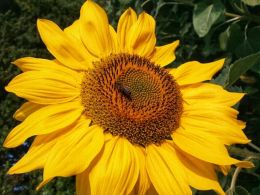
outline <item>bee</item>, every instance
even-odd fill
[[[132,100],[130,88],[129,90],[129,87],[125,86],[120,83],[116,83],[116,88],[120,91],[118,92],[122,92],[120,93],[127,98],[127,99]]]

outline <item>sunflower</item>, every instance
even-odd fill
[[[4,147],[11,148],[20,145],[29,137],[36,136],[28,152],[9,170],[8,174],[19,174],[43,168],[43,180],[38,189],[57,176],[66,177],[76,175],[76,190],[79,195],[92,194],[96,195],[117,194],[192,194],[191,187],[201,190],[213,190],[220,194],[224,193],[217,180],[216,172],[221,171],[226,174],[230,166],[251,167],[251,162],[240,161],[229,156],[226,146],[237,143],[244,144],[249,142],[242,130],[246,125],[237,119],[238,112],[232,107],[245,95],[241,93],[232,93],[225,90],[220,86],[204,82],[211,79],[214,74],[222,68],[224,59],[205,64],[195,61],[188,62],[176,68],[166,68],[175,58],[174,52],[180,41],[161,46],[156,46],[155,23],[154,18],[144,12],[138,15],[130,8],[121,15],[116,31],[109,23],[105,11],[93,1],[86,1],[81,8],[80,17],[70,26],[62,30],[54,23],[48,20],[38,19],[37,25],[42,40],[55,59],[51,60],[28,57],[19,59],[14,62],[23,72],[12,80],[5,89],[27,100],[15,113],[13,117],[22,122],[11,131],[4,143]]]

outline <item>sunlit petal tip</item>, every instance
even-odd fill
[[[91,0],[87,0],[83,5],[82,8],[84,6],[92,8],[95,7],[103,11],[104,12],[106,11],[100,6],[98,4]],[[91,7],[92,6],[94,7]]]
[[[10,64],[17,65],[19,63],[20,59],[18,59],[9,63],[12,63]]]
[[[9,175],[14,175],[16,173],[12,173],[8,171],[6,174]]]
[[[31,57],[21,57],[23,58],[16,59],[16,60],[11,62],[11,64],[15,65],[19,67],[19,65],[27,62],[29,60],[34,58]]]
[[[31,102],[27,102],[23,104],[22,105],[22,106],[16,110],[17,111],[13,114],[13,118],[19,121],[23,121],[24,120],[31,114],[39,109],[43,107],[43,105],[37,104],[35,104]]]
[[[217,70],[219,70],[223,67],[225,62],[225,58],[221,58],[223,59],[218,60],[212,63],[215,63],[216,65],[219,69]]]
[[[201,63],[197,61],[190,61],[181,65],[177,68],[170,71],[170,73],[177,81],[180,86],[185,85],[197,83],[208,80],[211,80],[214,75],[223,67],[225,60],[226,59],[221,59],[216,61],[208,63]]]
[[[236,93],[236,94],[241,96],[241,99],[249,93],[242,92],[238,92],[240,93]]]
[[[123,14],[126,13],[124,14],[129,14],[129,15],[137,13],[130,7],[128,8],[127,8]]]
[[[205,66],[212,66],[212,69],[211,74],[207,75],[209,76],[208,80],[212,79],[212,78],[218,71],[222,69],[225,63],[225,58],[223,58],[212,62],[203,64]]]
[[[80,35],[85,46],[91,54],[97,57],[102,57],[112,54],[110,53],[114,50],[113,46],[113,42],[110,34],[109,27],[109,23],[107,15],[103,8],[101,7],[97,4],[91,1],[86,1],[81,8],[79,22],[80,20]]]
[[[7,174],[10,175],[16,174],[15,170],[14,170],[12,166],[8,171]]]
[[[45,19],[37,19],[37,28],[41,37],[44,43],[45,39],[46,41],[46,36],[48,36],[51,30],[52,31],[53,31],[57,29],[61,30],[60,29],[57,24],[49,20]]]
[[[240,139],[242,140],[238,143],[241,144],[247,144],[251,142],[253,140],[248,139],[245,137],[244,139]]]
[[[173,43],[168,44],[173,51],[177,50],[176,49],[180,44],[180,40],[176,40],[172,42]]]
[[[229,93],[232,95],[232,98],[229,99],[234,99],[235,103],[232,105],[234,105],[239,102],[240,102],[242,98],[246,95],[248,95],[246,93],[242,93],[238,92],[240,93],[234,92]]]
[[[37,28],[39,33],[41,37],[44,37],[44,33],[49,26],[50,28],[50,24],[57,26],[55,23],[49,20],[45,19],[37,19]]]
[[[246,126],[246,121],[237,120],[237,122],[241,127],[241,129],[244,129]]]
[[[175,51],[180,44],[180,40],[177,40],[171,43],[171,48],[173,52]],[[175,54],[174,57],[176,58]]]
[[[150,22],[151,26],[155,28],[156,21],[155,20],[152,16],[144,11],[142,12],[141,13],[138,17],[138,19],[142,20],[146,20]]]
[[[48,178],[50,179],[46,179],[41,182],[36,188],[37,191],[41,189],[43,187],[50,181],[54,178]]]
[[[7,174],[9,175],[20,174],[25,172],[26,171],[22,171],[18,169],[17,168],[16,164],[14,165],[8,170]]]
[[[12,92],[11,89],[10,85],[9,83],[6,87],[5,85],[5,90],[8,92]]]
[[[15,65],[16,66],[21,70],[23,69],[20,67],[24,62],[24,59],[27,59],[25,58],[21,58],[16,60],[11,62],[11,64]]]
[[[46,19],[42,19],[38,18],[37,21],[37,27],[38,29],[42,27],[42,25],[46,24],[48,22],[52,22]]]
[[[14,135],[13,137],[12,130],[8,135],[4,141],[3,146],[6,148],[14,148],[20,145],[21,145],[21,143],[17,144],[13,139]]]
[[[121,16],[120,16],[118,24],[118,28],[117,30],[119,31],[124,29],[120,29],[120,28],[122,25],[122,23],[130,25],[126,27],[127,28],[123,30],[128,30],[128,29],[133,23],[134,22],[136,21],[137,17],[136,13],[130,6],[129,8],[125,10]]]
[[[155,47],[155,48],[150,58],[150,60],[156,64],[161,65],[159,66],[163,67],[169,64],[175,60],[176,58],[175,51],[178,46],[180,41],[178,40],[166,45],[160,46]]]
[[[237,167],[246,168],[253,168],[256,166],[250,161],[241,161],[235,164]]]
[[[175,41],[171,44],[175,44],[177,46],[175,47],[179,46],[180,42],[180,40],[177,40]]]
[[[9,136],[10,138],[10,133],[5,140],[3,144],[4,147],[7,148],[11,148],[18,147],[15,145],[13,145],[12,141],[11,143]]]
[[[4,87],[4,89],[8,92],[16,93],[13,91],[15,91],[15,87],[13,86],[15,83],[15,78],[17,77],[14,78],[9,82],[7,86]]]

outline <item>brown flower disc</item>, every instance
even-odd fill
[[[112,55],[99,61],[94,63],[95,68],[86,71],[82,84],[82,88],[81,92],[82,102],[85,108],[85,115],[92,119],[93,124],[97,124],[104,128],[105,131],[110,133],[115,136],[122,136],[128,139],[131,143],[145,146],[152,143],[159,144],[165,139],[169,139],[172,132],[179,127],[180,119],[182,112],[182,99],[179,87],[167,70],[158,66],[146,59],[136,55],[122,54]]]

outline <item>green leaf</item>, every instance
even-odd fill
[[[258,64],[260,64],[260,52],[254,54],[252,54],[246,57],[240,59],[236,61],[230,66],[229,77],[228,81],[225,86],[225,87],[229,87],[230,86],[238,80],[240,76],[244,73],[249,69],[254,66]]]
[[[219,41],[220,47],[222,50],[226,50],[227,48],[227,44],[230,37],[230,28],[229,26],[226,30],[219,35]]]
[[[255,53],[254,48],[253,50],[252,46],[248,40],[243,40],[240,45],[237,46],[235,50],[235,52],[236,56],[242,58],[240,57],[245,57],[253,53]]]
[[[251,195],[259,195],[260,193],[260,186],[253,188],[251,192]]]
[[[196,4],[194,8],[193,15],[193,25],[196,32],[199,36],[199,37],[203,37],[208,33],[211,28],[213,24],[215,24],[220,17],[224,14],[225,8],[221,2],[217,0],[210,3],[202,2],[202,1]]]
[[[260,33],[260,26],[255,26],[257,27],[250,28],[248,31],[248,41],[249,41],[251,45],[255,52],[256,51],[260,51],[260,35],[259,37]]]
[[[243,0],[241,1],[250,6],[255,6],[260,5],[260,0]]]
[[[234,48],[236,48],[235,51],[236,56],[240,57],[244,57],[249,55],[260,51],[260,35],[259,37],[260,31],[260,26],[256,26],[256,27],[251,28],[246,32],[245,33],[244,40],[240,42],[239,40],[238,43],[241,43]]]
[[[260,35],[259,37],[260,31],[260,26],[256,26],[247,30],[247,32],[243,32],[240,26],[236,23],[231,24],[226,30],[219,35],[219,41],[220,47],[222,50],[226,50],[233,53],[238,57],[241,58],[260,51]]]
[[[222,50],[226,50],[231,52],[234,53],[238,45],[240,45],[243,40],[244,40],[243,33],[240,27],[237,23],[234,23],[228,27],[225,31],[220,34],[219,39],[220,46]]]
[[[253,71],[259,74],[260,74],[260,63],[257,64],[252,67],[252,69]]]

